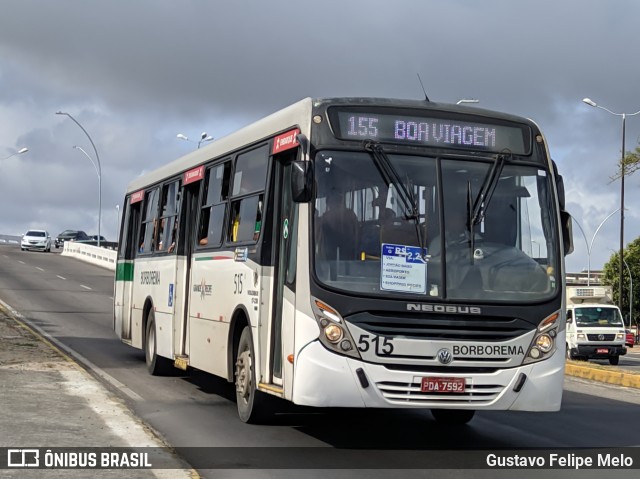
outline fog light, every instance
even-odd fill
[[[536,348],[532,348],[530,352],[530,356],[534,359],[538,359],[541,355],[541,354],[540,350]]]
[[[350,341],[346,340],[343,340],[340,344],[341,349],[344,351],[348,351],[352,349],[352,345]]]
[[[342,329],[338,326],[334,324],[330,324],[325,328],[324,332],[326,337],[329,341],[333,343],[337,343],[343,337],[343,333]]]
[[[536,340],[536,345],[538,349],[544,353],[547,353],[552,350],[553,346],[553,340],[550,336],[546,334],[541,334]]]

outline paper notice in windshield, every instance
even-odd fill
[[[416,293],[426,293],[426,263],[424,260],[419,247],[382,243],[382,250],[381,275],[381,289],[383,290]]]

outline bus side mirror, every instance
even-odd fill
[[[568,255],[572,253],[574,249],[573,243],[572,226],[572,216],[567,212],[561,209],[560,213],[561,227],[562,238],[563,240],[563,244],[564,256]]]
[[[303,203],[308,202],[312,199],[313,185],[313,172],[312,163],[308,161],[302,161],[298,160],[292,162],[291,166],[292,170],[291,175],[291,182],[292,200],[297,203]]]

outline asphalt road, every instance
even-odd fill
[[[236,415],[233,387],[220,379],[198,372],[187,374],[177,371],[172,377],[152,377],[147,374],[142,353],[121,343],[112,330],[113,272],[53,253],[23,252],[16,245],[0,245],[0,298],[51,335],[88,359],[100,369],[130,388],[135,396],[123,396],[135,413],[153,427],[174,447],[325,447],[328,451],[361,449],[430,451],[475,449],[621,447],[640,445],[640,391],[567,378],[562,410],[557,413],[480,412],[467,427],[446,428],[436,424],[428,411],[314,411],[285,408],[272,425],[254,426],[241,423]],[[241,470],[201,471],[204,477],[301,477],[298,470]],[[389,477],[389,470],[363,471],[333,470],[328,477]],[[473,473],[474,477],[513,477],[513,471],[480,470]],[[433,470],[404,470],[400,477],[431,477]],[[438,477],[468,477],[469,470],[438,471]],[[517,471],[519,477],[546,477],[550,471]],[[326,471],[305,471],[304,477],[327,477]],[[639,355],[630,354],[623,362],[640,363],[640,347],[636,347]],[[569,477],[573,471],[554,471],[553,476]],[[186,459],[202,450],[181,450]],[[580,477],[595,475],[598,471],[581,471]],[[615,471],[617,477],[634,471]]]

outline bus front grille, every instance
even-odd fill
[[[398,403],[424,404],[433,403],[446,403],[451,405],[486,404],[491,402],[496,399],[505,387],[501,385],[474,385],[467,381],[464,393],[441,393],[421,392],[421,383],[417,382],[410,383],[385,381],[376,383],[376,386],[385,399],[391,402]]]

